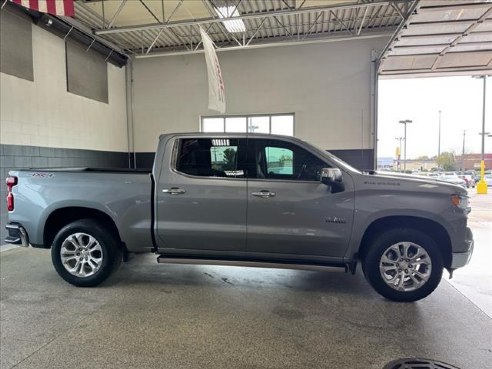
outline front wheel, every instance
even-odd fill
[[[363,270],[367,280],[379,294],[391,300],[406,302],[416,301],[426,297],[435,290],[441,279],[443,271],[443,258],[434,240],[419,230],[410,228],[395,228],[385,232],[373,240],[362,262]]]
[[[66,281],[76,286],[85,287],[97,286],[110,276],[117,268],[120,265],[122,256],[121,250],[118,246],[117,237],[107,229],[91,219],[82,219],[69,224],[62,228],[55,237],[51,250],[51,254],[53,265],[60,276]]]

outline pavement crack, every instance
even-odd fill
[[[58,338],[60,336],[57,336],[55,337],[46,343],[41,346],[33,352],[17,363],[10,368],[11,369],[15,368],[35,354],[45,347],[50,344]]]

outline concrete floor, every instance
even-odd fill
[[[385,300],[372,290],[361,274],[351,276],[337,270],[320,272],[224,267],[157,265],[153,255],[141,256],[122,266],[117,274],[99,288],[87,289],[72,287],[59,278],[51,265],[49,250],[14,248],[0,253],[0,368],[7,368],[224,368],[327,368],[380,369],[391,360],[403,357],[424,357],[443,361],[465,369],[490,369],[492,361],[492,318],[487,315],[492,293],[489,235],[492,213],[488,203],[492,195],[474,200],[476,210],[483,204],[484,213],[476,211],[470,221],[475,234],[479,233],[476,252],[471,265],[456,272],[451,285],[445,278],[431,296],[417,303],[401,304]]]

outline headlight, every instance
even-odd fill
[[[469,205],[469,197],[465,195],[460,195],[454,194],[452,195],[451,196],[451,201],[454,206],[458,207],[464,211],[468,213],[471,211],[471,207]]]

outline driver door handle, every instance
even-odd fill
[[[271,192],[267,190],[262,190],[258,192],[252,192],[252,195],[256,197],[266,198],[275,197],[275,192]]]
[[[162,192],[165,193],[172,195],[178,195],[186,193],[186,191],[185,190],[178,187],[172,187],[168,189],[162,189]]]

